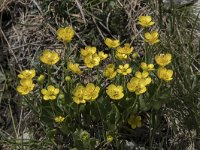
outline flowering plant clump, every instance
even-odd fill
[[[134,129],[142,127],[143,123],[143,116],[150,110],[154,109],[159,110],[165,102],[163,99],[164,95],[169,95],[170,87],[170,82],[173,78],[173,70],[169,68],[173,57],[168,51],[163,54],[156,50],[160,42],[158,31],[151,31],[150,27],[156,24],[150,16],[140,16],[138,24],[146,30],[142,30],[142,38],[140,39],[143,44],[142,50],[140,51],[132,46],[132,44],[128,43],[128,38],[123,44],[118,40],[107,38],[103,41],[101,45],[105,50],[99,50],[97,45],[90,45],[72,50],[73,45],[74,31],[72,26],[57,29],[57,39],[64,44],[63,52],[60,53],[55,50],[48,49],[43,51],[39,57],[40,63],[36,68],[41,68],[21,71],[18,76],[20,80],[19,85],[16,89],[22,95],[26,98],[26,100],[37,113],[44,125],[48,126],[48,129],[55,129],[54,134],[62,134],[75,141],[69,144],[71,148],[76,147],[76,143],[82,143],[82,149],[94,148],[98,142],[102,142],[113,143],[118,140],[119,131],[125,126]],[[28,100],[36,98],[34,103]],[[95,134],[98,126],[98,136]],[[37,76],[37,80],[33,79]],[[143,56],[140,52],[143,51]]]

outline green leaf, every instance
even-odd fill
[[[156,84],[150,84],[148,88],[149,97],[151,97],[149,98],[153,97],[158,87]]]
[[[161,102],[157,101],[156,101],[152,103],[152,107],[156,110],[159,110],[161,107]]]
[[[6,78],[4,74],[0,71],[0,83],[6,80]]]
[[[116,126],[117,125],[120,118],[120,114],[118,109],[116,105],[114,104],[110,105],[112,106],[111,113],[109,115],[108,119],[110,124],[112,124]]]
[[[74,142],[76,148],[79,150],[84,150],[85,149],[84,146],[83,142],[80,140],[74,140],[75,144]]]
[[[89,107],[90,111],[90,112],[92,119],[92,120],[97,121],[97,122],[101,119],[99,110],[97,105],[99,105],[99,103],[96,103],[96,106],[95,103],[96,102],[92,102],[90,105],[90,109]]]
[[[96,139],[95,138],[91,138],[90,141],[91,148],[94,148],[96,144]]]

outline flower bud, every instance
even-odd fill
[[[107,135],[107,142],[109,142],[109,143],[113,141],[113,136],[109,135]]]
[[[65,77],[65,81],[68,81],[66,82],[71,81],[71,77],[70,76],[67,76]]]
[[[44,81],[45,77],[42,73],[37,79],[37,82],[40,84]]]
[[[132,54],[132,58],[136,59],[138,57],[138,53],[136,52]]]
[[[83,140],[88,140],[90,138],[90,134],[86,131],[82,131],[80,135],[80,138]]]
[[[65,96],[65,95],[61,93],[62,94],[59,94],[58,98],[62,100],[64,100]]]

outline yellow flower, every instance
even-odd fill
[[[154,70],[154,65],[152,64],[147,64],[144,62],[142,62],[141,65],[140,65],[143,71],[149,71]]]
[[[72,97],[74,102],[77,104],[84,103],[86,103],[86,99],[84,99],[85,89],[85,87],[81,85],[79,85],[74,89],[73,93],[73,97]]]
[[[41,56],[40,57],[40,61],[44,63],[49,65],[53,65],[57,63],[60,59],[58,53],[54,51],[48,50],[49,49],[45,50]]]
[[[79,67],[79,64],[77,63],[73,64],[72,62],[69,62],[67,66],[67,68],[68,70],[73,72],[75,74],[82,74],[82,72]]]
[[[172,55],[169,53],[165,54],[156,55],[155,58],[156,63],[162,67],[163,67],[169,64],[170,62],[171,64]]]
[[[96,54],[92,54],[94,55],[90,55],[84,58],[84,62],[85,64],[88,68],[92,68],[99,65],[100,61],[100,57]]]
[[[120,45],[120,41],[119,40],[109,39],[111,38],[106,38],[105,43],[108,47],[109,48],[115,48],[119,46]]]
[[[46,100],[52,100],[56,99],[57,96],[59,92],[59,89],[54,87],[55,86],[50,85],[46,88],[48,89],[42,89],[41,92],[43,95],[43,99]]]
[[[85,86],[84,95],[84,99],[89,100],[87,101],[94,100],[99,96],[99,94],[100,88],[98,86],[94,87],[96,86],[92,83],[88,83],[86,87]]]
[[[38,84],[39,83],[42,83],[44,81],[45,77],[42,73],[37,79]]]
[[[145,80],[137,78],[138,77],[132,77],[130,81],[127,83],[127,87],[130,92],[135,92],[136,95],[139,95],[145,93],[147,89],[146,86]]]
[[[116,58],[120,60],[125,60],[129,57],[128,56],[127,54],[119,53],[117,50],[116,53]]]
[[[129,43],[125,43],[124,46],[125,47],[119,47],[117,48],[117,52],[128,55],[132,53],[133,49],[133,47],[131,47]]]
[[[143,27],[147,27],[151,26],[155,24],[155,22],[153,22],[151,16],[139,16],[139,22],[138,23]]]
[[[116,51],[116,56],[119,60],[123,60],[127,59],[129,55],[130,55],[133,50],[133,47],[130,47],[130,44],[126,43],[125,42],[124,47],[118,47]]]
[[[151,83],[151,78],[147,76],[150,74],[146,71],[143,71],[142,73],[139,71],[138,70],[135,74],[135,77],[132,77],[130,81],[127,83],[127,87],[130,92],[135,92],[136,95],[139,95],[145,93],[147,89],[146,86],[147,85]]]
[[[116,57],[120,60],[126,60],[133,50],[133,47],[130,47],[130,44],[126,43],[125,45],[124,43],[124,47],[118,47],[116,51]]]
[[[117,72],[115,70],[115,65],[113,64],[108,64],[104,70],[103,75],[109,79],[112,79],[116,76]]]
[[[131,125],[131,128],[134,129],[137,127],[141,127],[142,125],[141,120],[141,116],[130,115],[130,118],[128,120],[128,124]]]
[[[107,139],[107,143],[108,141],[109,143],[113,141],[113,136],[109,135],[107,135],[106,139],[107,137],[106,141]]]
[[[124,97],[123,88],[122,86],[117,86],[113,84],[110,84],[107,88],[106,92],[109,97],[114,100],[119,100],[123,98]]]
[[[157,39],[159,38],[159,35],[157,31],[152,31],[154,32],[146,32],[145,35],[145,41],[151,44],[152,45],[153,45],[159,42],[161,40]]]
[[[83,57],[83,59],[88,56],[91,55],[92,55],[96,53],[96,47],[86,46],[85,49],[81,49],[80,54],[81,52],[81,56]]]
[[[102,51],[101,50],[98,54],[98,56],[99,56],[101,61],[107,58],[108,56],[108,54],[106,54]]]
[[[129,67],[129,64],[125,64],[123,67],[123,65],[119,65],[119,69],[117,69],[117,72],[121,74],[126,75],[130,74],[132,72],[132,68]]]
[[[67,43],[71,41],[74,36],[74,34],[75,34],[73,29],[71,28],[73,27],[68,26],[64,28],[59,28],[56,33],[57,33],[57,39],[63,42],[67,42]]]
[[[65,118],[61,116],[58,116],[54,118],[54,120],[56,123],[60,123],[64,121]]]
[[[25,70],[19,73],[21,74],[18,74],[18,77],[22,79],[33,79],[31,78],[35,77],[36,73],[34,69],[30,69],[32,70]]]
[[[161,67],[160,67],[157,72],[158,77],[161,79],[165,81],[169,81],[173,79],[172,77],[173,75],[173,70],[168,69]]]
[[[34,85],[31,79],[24,79],[20,80],[20,85],[16,87],[18,88],[16,90],[22,95],[26,95],[31,91],[32,91],[35,85],[35,83]]]
[[[86,46],[85,49],[81,49],[81,55],[83,59],[84,63],[88,68],[92,68],[99,65],[99,64],[101,60],[102,59],[100,58],[105,59],[106,56],[107,55],[101,52],[100,55],[96,53],[96,47]]]
[[[147,76],[150,74],[146,71],[143,71],[142,73],[139,71],[138,70],[135,74],[135,78],[136,77],[142,81],[139,82],[143,82],[145,85],[145,86],[151,83],[151,78]]]
[[[65,81],[68,81],[66,82],[71,81],[71,77],[70,76],[67,76],[65,77]]]

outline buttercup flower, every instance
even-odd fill
[[[157,39],[159,38],[159,35],[157,31],[152,31],[154,32],[149,32],[145,33],[145,42],[147,42],[151,44],[152,45],[153,45],[159,42],[161,40]]]
[[[73,64],[72,62],[69,62],[67,66],[67,68],[68,70],[73,72],[75,74],[80,74],[78,75],[82,74],[82,72],[79,67],[79,64],[77,63]]]
[[[131,47],[129,43],[127,43],[123,45],[125,46],[123,47],[118,47],[116,51],[116,57],[121,60],[124,60],[128,58],[128,57],[131,53],[133,51],[133,47]]]
[[[130,74],[132,71],[132,70],[129,66],[129,64],[125,64],[123,67],[123,65],[119,65],[119,69],[117,69],[117,72],[121,74],[126,75]]]
[[[88,68],[92,68],[99,65],[100,61],[100,57],[96,54],[92,54],[94,55],[90,55],[84,58],[84,62],[85,64]]]
[[[53,65],[57,63],[60,59],[58,53],[54,51],[48,50],[49,49],[45,50],[41,56],[40,57],[40,61],[44,63],[49,65]]]
[[[83,60],[86,56],[87,57],[96,53],[96,47],[86,46],[85,49],[81,49],[80,54],[81,52],[81,56],[83,57]]]
[[[151,16],[139,16],[139,22],[138,23],[143,27],[147,27],[151,26],[155,24],[155,22],[153,22]]]
[[[33,85],[33,81],[30,79],[22,79],[21,81],[20,79],[20,84],[21,85],[17,86],[16,90],[22,95],[26,95],[33,90],[33,89],[35,85],[34,83]]]
[[[140,78],[144,78],[148,77],[149,73],[146,71],[142,71],[144,72],[137,71],[135,74],[136,77],[142,79]]]
[[[84,95],[84,99],[91,101],[89,100],[95,100],[99,95],[100,88],[97,86],[96,86],[92,83],[88,83],[85,88]]]
[[[157,55],[155,56],[155,60],[158,65],[162,67],[164,67],[170,63],[171,63],[172,55],[169,53],[165,54],[163,54]]]
[[[81,85],[79,85],[74,89],[73,93],[73,97],[72,97],[74,102],[77,104],[84,103],[86,103],[86,99],[84,99],[85,91],[85,87]]]
[[[113,84],[110,84],[107,88],[106,92],[109,97],[114,100],[119,100],[123,98],[124,97],[123,88],[122,86],[117,86]]]
[[[165,81],[169,81],[173,79],[172,77],[173,75],[173,70],[168,69],[161,67],[160,67],[157,72],[158,77],[161,79]]]
[[[140,65],[143,71],[149,71],[154,70],[154,65],[152,64],[147,64],[144,62],[142,62],[141,65]]]
[[[131,47],[129,43],[125,43],[124,46],[125,47],[118,47],[117,50],[120,54],[121,53],[128,55],[132,53],[133,49],[133,47]]]
[[[109,39],[111,38],[106,38],[104,42],[105,42],[105,43],[108,47],[109,48],[115,48],[119,46],[120,45],[120,41],[119,40]]]
[[[138,70],[135,74],[135,77],[132,77],[130,81],[127,83],[127,87],[130,92],[135,92],[136,95],[139,95],[145,93],[147,89],[146,86],[151,83],[151,78],[147,76],[150,74],[146,71],[143,71],[142,73],[139,71]]]
[[[21,79],[33,79],[31,78],[35,77],[36,73],[34,69],[30,69],[32,70],[25,70],[19,73],[21,74],[18,74],[18,77]]]
[[[55,86],[50,85],[46,88],[48,89],[42,89],[41,92],[43,95],[43,99],[46,100],[52,100],[56,99],[57,96],[59,92],[59,89],[54,87]]]
[[[67,42],[67,43],[71,41],[74,36],[74,34],[75,34],[73,29],[71,28],[73,27],[68,26],[64,28],[59,28],[56,33],[57,33],[57,39],[63,42]]]
[[[128,56],[127,54],[120,53],[116,51],[116,58],[120,60],[125,60],[129,57]]]
[[[106,58],[104,57],[106,56],[101,54],[103,53],[99,54],[102,56],[99,56],[96,52],[96,47],[86,46],[85,49],[81,49],[81,55],[83,59],[84,63],[88,68],[92,68],[99,65],[100,62],[102,57]]]
[[[56,123],[60,123],[64,121],[65,118],[61,116],[58,116],[54,118],[54,120]]]
[[[143,82],[145,85],[145,86],[151,83],[151,78],[147,76],[150,74],[146,71],[143,71],[142,73],[139,71],[138,70],[135,74],[135,78],[136,77],[142,81],[139,82]]]
[[[113,64],[108,64],[104,70],[103,75],[109,79],[112,79],[116,76],[117,72],[115,70],[115,65]]]
[[[98,54],[99,57],[101,61],[107,58],[108,56],[108,54],[106,54],[102,51],[101,50]]]
[[[136,95],[139,95],[145,93],[147,89],[146,86],[145,80],[137,78],[138,77],[132,77],[130,81],[127,83],[127,87],[130,92],[135,92]]]
[[[128,124],[131,125],[131,128],[134,129],[137,127],[141,127],[142,125],[141,120],[141,116],[130,115],[130,118],[128,120]]]

